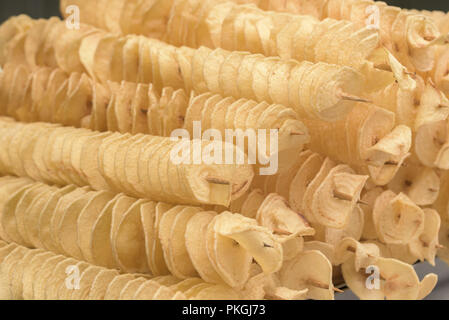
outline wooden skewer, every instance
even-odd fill
[[[273,231],[276,234],[290,236],[292,233],[288,231],[282,229],[276,228],[274,228]]]
[[[347,196],[342,194],[337,191],[334,191],[334,197],[340,200],[350,201],[354,200],[353,199]],[[358,199],[357,204],[360,204],[368,206],[370,205],[366,202]]]
[[[319,288],[328,290],[329,288],[330,290],[330,286],[321,282],[317,280],[312,279],[308,279],[305,283],[311,286]],[[342,293],[345,292],[337,288],[333,287],[332,286],[332,290],[336,292]]]
[[[390,65],[386,63],[378,63],[380,64],[376,64],[375,63],[374,68],[377,69],[390,72],[392,71],[392,69]]]
[[[346,195],[343,194],[338,191],[334,191],[334,197],[340,200],[351,201],[352,201],[352,199]]]
[[[339,96],[340,96],[341,99],[351,101],[367,103],[372,103],[372,101],[366,99],[353,95],[344,92],[340,92]]]
[[[232,184],[228,181],[217,178],[212,177],[208,177],[207,176],[206,181],[213,184],[224,185],[229,185]]]

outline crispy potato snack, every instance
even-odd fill
[[[331,300],[346,287],[362,300],[422,300],[437,286],[438,276],[432,272],[420,279],[413,266],[418,263],[438,264],[437,258],[449,263],[449,16],[446,12],[403,9],[372,0],[60,0],[60,8],[63,18],[33,19],[25,15],[11,17],[0,26],[0,299],[11,300]]]
[[[215,285],[207,284],[197,277],[184,280],[173,277],[164,277],[144,276],[134,273],[120,274],[115,270],[100,267],[38,249],[30,249],[11,243],[1,242],[1,265],[2,283],[8,291],[8,295],[17,299],[34,300],[110,300],[114,298],[122,300],[175,300],[202,299],[206,297],[211,300],[219,300],[223,299],[230,300],[240,299],[240,293],[225,285]],[[79,283],[70,280],[70,274],[79,272]],[[194,286],[198,286],[203,285],[195,291],[191,290]]]
[[[395,115],[391,112],[372,105],[365,105],[354,109],[346,119],[330,124],[319,121],[311,120],[304,121],[311,133],[311,149],[322,154],[351,165],[362,168],[362,171],[368,173],[377,185],[385,185],[392,180],[404,161],[409,157],[412,141],[412,133],[410,128],[404,125],[395,126]]]
[[[185,89],[188,93],[192,90],[199,94],[209,92],[237,98],[254,99],[258,102],[264,102],[286,105],[294,109],[300,116],[334,121],[343,118],[358,101],[366,101],[358,96],[363,88],[364,76],[356,70],[350,67],[318,63],[287,61],[274,57],[267,57],[240,52],[233,52],[221,49],[214,50],[204,47],[195,50],[187,47],[175,47],[153,39],[131,35],[118,37],[83,24],[86,33],[77,32],[77,46],[68,53],[65,46],[60,47],[59,42],[53,43],[53,54],[57,57],[60,49],[69,58],[80,62],[81,67],[75,64],[71,65],[57,62],[57,66],[69,73],[75,72],[86,73],[103,84],[109,81],[120,82],[124,80],[132,82],[152,83],[158,91],[167,86],[176,89]],[[45,63],[30,63],[25,60],[20,62],[32,67],[36,65],[56,67]],[[20,47],[14,50],[25,52],[25,48]],[[128,68],[137,66],[134,72],[130,72]],[[32,33],[22,33],[26,39]],[[107,42],[104,46],[99,39],[103,39]]]
[[[29,247],[40,248],[107,268],[117,269],[130,273],[150,273],[156,276],[172,274],[181,280],[199,276],[209,282],[219,284],[226,283],[232,287],[241,288],[248,280],[249,274],[237,277],[243,262],[248,264],[244,267],[249,269],[254,258],[266,274],[272,274],[280,269],[283,255],[282,240],[275,235],[269,226],[259,225],[257,221],[237,214],[206,212],[196,207],[175,206],[128,197],[123,194],[115,195],[109,192],[73,187],[63,193],[63,189],[19,178],[5,177],[2,182],[6,186],[1,190],[7,192],[7,185],[25,184],[19,190],[11,195],[0,193],[5,202],[0,224],[4,233],[16,243]],[[33,203],[42,197],[46,204],[40,213],[22,204]],[[230,243],[239,243],[233,246],[234,253],[225,250]],[[301,234],[311,234],[305,225]],[[237,264],[229,264],[226,259],[235,260]],[[204,232],[198,233],[197,227],[201,227]],[[30,234],[36,234],[35,238],[30,238]],[[29,222],[36,221],[37,225]]]
[[[167,138],[152,136],[142,136],[141,144],[129,144],[135,137],[115,133],[99,133],[85,129],[78,129],[59,127],[42,123],[24,124],[1,120],[4,130],[15,133],[15,144],[5,143],[0,146],[4,152],[15,156],[17,161],[4,160],[1,164],[4,174],[26,175],[39,181],[60,184],[76,184],[80,186],[90,186],[96,190],[108,190],[114,192],[123,192],[133,196],[156,200],[189,204],[206,204],[229,205],[230,201],[238,198],[249,188],[253,175],[253,171],[250,165],[224,164],[196,165],[191,161],[175,164],[173,159],[178,155],[180,143],[174,142]],[[78,150],[71,148],[64,149],[62,145],[75,143],[78,133],[87,135],[83,142],[77,145]],[[190,157],[195,153],[195,142],[188,141],[188,145],[192,150]],[[119,153],[124,153],[124,161],[116,161]],[[132,168],[126,163],[131,161],[134,163]],[[41,176],[50,173],[49,178]],[[209,143],[205,142],[201,143],[205,147]],[[139,184],[139,190],[135,190],[137,187],[135,183]],[[29,140],[30,134],[34,138]],[[186,144],[181,142],[181,147]],[[128,174],[125,169],[130,169]]]

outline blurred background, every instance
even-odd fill
[[[52,16],[59,15],[59,0],[0,0],[0,22],[2,22],[12,15],[17,15],[21,13],[24,13],[34,18],[47,18]],[[392,5],[408,8],[449,11],[449,0],[430,0],[426,1],[420,0],[383,0]]]

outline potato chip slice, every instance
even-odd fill
[[[393,244],[406,244],[415,239],[422,233],[424,226],[425,215],[423,210],[414,204],[408,197],[401,193],[402,194],[397,195],[391,191],[386,191],[377,198],[375,204],[373,212],[373,219],[379,238],[386,243]]]
[[[92,284],[87,300],[104,300],[105,295],[109,284],[113,281],[113,279],[119,275],[118,271],[114,270],[101,270],[96,276],[92,283]]]
[[[136,279],[129,281],[120,293],[119,300],[132,300],[136,291],[143,283],[147,281],[145,278],[136,278]]]
[[[3,229],[8,236],[10,238],[16,243],[23,244],[27,243],[25,241],[19,233],[17,223],[15,211],[22,198],[30,191],[38,187],[39,187],[39,183],[33,183],[35,184],[26,185],[15,191],[11,196],[8,201],[4,204],[1,224]]]
[[[276,194],[270,194],[265,199],[258,210],[256,219],[260,225],[267,228],[279,237],[279,241],[283,242],[299,236],[311,236],[316,233],[306,220],[306,219],[296,212],[292,210],[285,199]]]
[[[31,246],[31,242],[28,236],[28,231],[25,226],[25,221],[28,216],[34,200],[37,198],[41,197],[41,194],[49,189],[47,186],[40,184],[35,187],[30,189],[24,193],[22,197],[18,203],[15,212],[15,216],[17,229],[19,233],[29,248]]]
[[[65,256],[57,255],[59,256],[54,256],[45,261],[45,262],[40,269],[35,275],[33,286],[33,299],[40,300],[45,300],[46,296],[46,287],[47,283],[51,278],[53,271],[60,262],[66,260]],[[75,264],[75,259],[71,261]]]
[[[88,203],[79,214],[77,222],[78,227],[77,230],[77,243],[85,260],[89,261],[89,262],[93,261],[92,253],[90,245],[94,225],[96,221],[101,214],[102,211],[108,203],[110,201],[114,198],[114,195],[108,192],[104,191],[99,191]]]
[[[206,234],[208,226],[216,214],[212,212],[201,212],[196,214],[188,221],[185,233],[186,248],[193,265],[203,280],[212,283],[220,283],[222,282],[221,278],[215,270],[212,263],[210,261],[207,253],[206,240]]]
[[[215,224],[217,220],[216,218],[209,224],[206,236],[206,246],[210,262],[211,262],[217,272],[227,284],[233,287],[241,287],[249,279],[249,271],[252,259],[251,255],[239,245],[237,246],[235,241],[229,238],[222,236],[215,232]],[[231,256],[235,258],[229,260],[224,257]]]
[[[140,286],[136,291],[133,297],[133,300],[153,300],[154,297],[157,292],[161,287],[161,285],[156,282],[151,280],[146,280],[148,281],[143,282]]]
[[[308,289],[307,298],[321,300],[333,300],[334,296],[332,278],[332,266],[328,259],[319,251],[303,251],[298,257],[285,263],[280,273],[280,280],[282,285],[294,290],[302,290],[306,287]]]
[[[440,187],[440,179],[434,169],[418,166],[411,163],[407,163],[407,167],[401,168],[398,172],[395,177],[387,186],[394,192],[403,192],[414,202],[418,205],[423,206],[432,205],[437,200]]]
[[[39,217],[38,226],[38,236],[40,241],[45,249],[51,249],[55,248],[52,241],[51,230],[51,221],[54,215],[55,210],[60,199],[65,196],[73,192],[76,188],[76,186],[71,185],[60,189],[54,190],[53,192],[49,197],[44,205]]]
[[[113,215],[113,211],[114,207],[119,200],[125,196],[121,194],[118,194],[109,202],[107,204],[101,212],[94,225],[92,230],[92,234],[90,246],[92,253],[92,257],[95,264],[109,268],[113,268],[117,266],[113,253],[112,245],[110,240],[111,238],[111,230]]]
[[[178,212],[175,208],[165,213],[160,222],[160,227],[159,238],[160,238],[166,261],[171,261],[167,264],[172,274],[181,279],[185,279],[191,277],[195,277],[197,272],[191,260],[186,245],[186,240],[185,236],[188,223],[200,210],[199,208],[185,208]]]
[[[437,250],[439,246],[438,237],[438,232],[440,228],[441,224],[441,219],[437,211],[433,210],[434,209],[425,208],[424,211],[425,216],[424,221],[424,228],[423,232],[418,239],[409,244],[410,250],[414,255],[418,256],[421,261],[426,260],[432,265],[435,265],[435,257]]]
[[[58,252],[63,254],[64,252],[59,241],[58,234],[58,228],[63,218],[63,214],[72,203],[77,199],[87,194],[91,190],[87,187],[82,188],[77,188],[59,198],[54,210],[51,214],[52,215],[50,219],[48,228],[49,228],[51,246],[56,249],[54,251]]]
[[[144,230],[142,225],[140,208],[147,201],[141,200],[134,203],[124,214],[120,221],[114,238],[111,238],[113,245],[113,252],[122,270],[130,272],[144,273],[149,271],[146,259],[145,258],[145,240],[143,232]]]
[[[307,215],[305,203],[305,198],[308,190],[310,186],[313,181],[317,176],[321,169],[324,163],[324,159],[320,155],[316,154],[312,154],[304,163],[296,174],[290,185],[289,202],[292,207],[295,211],[301,212]]]

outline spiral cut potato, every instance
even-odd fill
[[[208,282],[220,284],[227,283],[232,286],[242,288],[249,279],[249,269],[254,258],[266,274],[273,273],[280,269],[282,262],[282,247],[278,239],[274,237],[269,229],[258,225],[256,221],[236,214],[226,213],[218,215],[213,212],[203,212],[200,208],[176,206],[132,198],[121,194],[115,195],[111,193],[72,186],[59,188],[28,180],[25,185],[11,195],[3,194],[1,225],[6,239],[28,247],[45,249],[104,267],[117,269],[133,273],[150,273],[154,275],[165,275],[172,274],[181,279],[200,276]],[[1,190],[6,192],[19,182],[23,182],[23,178],[3,177]],[[205,230],[199,234],[199,228]]]
[[[145,135],[134,135],[114,133],[100,133],[84,129],[78,129],[42,123],[26,124],[18,123],[3,118],[0,122],[3,138],[0,147],[3,156],[0,162],[0,168],[2,173],[30,177],[35,180],[62,185],[73,184],[80,186],[90,186],[96,190],[107,190],[124,193],[134,196],[184,204],[217,204],[227,206],[232,200],[241,196],[250,186],[253,176],[253,169],[249,164],[223,164],[219,165],[215,164],[194,164],[191,157],[205,155],[200,150],[224,150],[235,155],[240,151],[233,146],[204,141],[188,141],[176,142],[167,138]],[[180,151],[188,159],[183,158],[177,164]]]
[[[386,185],[392,180],[409,154],[412,142],[412,133],[409,127],[402,125],[395,126],[395,115],[390,111],[371,105],[364,105],[354,108],[346,119],[332,123],[326,123],[321,121],[304,119],[304,122],[308,128],[311,135],[310,149],[314,151],[358,168],[365,172],[369,173],[373,181],[378,185]]]
[[[21,65],[6,64],[3,71],[0,75],[0,99],[2,103],[0,110],[2,115],[13,117],[19,121],[27,122],[42,121],[70,126],[89,128],[98,131],[115,131],[136,134],[140,133],[164,136],[170,136],[174,129],[182,128],[188,103],[188,99],[184,91],[180,89],[176,90],[168,87],[163,88],[160,96],[152,85],[131,83],[123,81],[119,83],[109,82],[105,85],[93,81],[86,74],[72,73],[68,75],[60,69],[41,67],[32,71]],[[23,83],[27,84],[24,88]]]
[[[186,45],[192,47],[206,46],[212,48],[221,48],[232,51],[246,51],[263,54],[267,56],[279,56],[285,60],[294,59],[298,61],[324,62],[352,67],[366,74],[370,85],[377,87],[393,82],[393,78],[390,72],[376,68],[375,62],[368,59],[379,59],[376,49],[380,49],[378,32],[374,30],[356,28],[351,22],[328,19],[321,22],[313,17],[262,11],[253,5],[238,5],[233,3],[213,0],[208,1],[188,0],[175,0],[173,5],[164,40],[177,46]],[[342,49],[336,52],[337,47]]]
[[[202,134],[208,133],[213,136],[219,133],[223,139],[229,136],[229,130],[234,130],[238,144],[241,144],[240,148],[247,151],[249,147],[258,146],[260,138],[261,130],[265,130],[267,137],[264,141],[268,141],[271,145],[266,147],[269,151],[273,142],[269,137],[271,129],[278,130],[277,150],[281,155],[283,151],[291,150],[302,151],[306,143],[310,140],[307,129],[302,122],[298,120],[297,114],[291,109],[278,104],[271,105],[266,102],[258,103],[254,101],[242,98],[237,100],[229,97],[223,98],[222,96],[209,93],[193,96],[190,100],[185,120],[185,127],[189,132],[192,137],[195,133],[195,123],[201,125]],[[253,153],[248,154],[254,164],[256,161],[256,150],[251,150]],[[248,144],[243,140],[248,137]],[[210,130],[217,130],[216,134]]]
[[[91,14],[86,14],[82,21],[110,31],[126,34],[141,34],[161,39],[177,45],[220,47],[231,50],[249,51],[269,56],[278,55],[302,60],[306,58],[352,66],[359,63],[381,44],[397,55],[401,62],[411,70],[423,72],[430,71],[435,63],[435,44],[444,43],[446,38],[440,33],[433,17],[389,6],[382,2],[353,0],[348,2],[343,0],[295,1],[269,1],[235,0],[231,1],[217,0],[200,1],[196,0],[171,0],[160,6],[159,16],[153,16],[155,26],[162,20],[167,21],[165,32],[154,33],[153,23],[149,27],[142,23],[137,28],[134,24],[143,19],[146,11],[138,11],[140,6],[150,6],[145,2],[155,3],[147,0],[138,5],[136,0],[124,6],[124,1],[117,1],[117,7],[129,7],[127,12],[121,15],[123,20],[117,17],[114,27],[103,26],[100,18],[96,20]],[[64,9],[73,2],[80,3],[81,12],[95,12],[98,3],[90,1],[64,1],[61,5],[62,15],[68,16]],[[108,13],[118,16],[115,5],[104,9]],[[373,77],[388,77],[379,70],[371,70]],[[334,52],[338,44],[344,49],[328,58],[328,52]],[[305,41],[309,47],[304,50],[301,45]],[[331,61],[341,54],[345,56],[335,61]],[[351,45],[358,45],[351,53]],[[438,25],[445,24],[440,17]]]
[[[232,0],[238,3],[254,3],[262,9],[276,11],[310,15],[322,20],[328,18],[351,21],[356,26],[363,28],[368,27],[379,30],[381,44],[394,53],[403,64],[412,71],[426,72],[432,69],[435,61],[435,52],[436,46],[446,35],[442,36],[435,21],[425,15],[412,12],[392,6],[380,1],[364,0],[318,0],[314,1],[304,0],[271,1],[251,0]]]
[[[397,123],[414,128],[417,114],[420,105],[423,88],[425,86],[424,81],[420,76],[411,73],[403,66],[399,63],[393,55],[388,54],[388,64],[392,67],[395,82],[390,84],[378,91],[368,94],[368,98],[372,100],[375,105],[387,109],[395,114]]]
[[[357,175],[348,165],[339,165],[331,160],[310,151],[300,153],[290,167],[283,169],[276,175],[260,178],[255,181],[255,187],[260,187],[263,194],[277,193],[282,198],[288,199],[288,205],[295,211],[304,215],[308,222],[319,229],[323,228],[344,230],[357,221],[353,216],[354,211],[358,212],[357,204],[368,177],[369,176]],[[257,198],[257,190],[247,195],[245,201],[237,200],[241,205],[233,207],[244,214],[254,212],[253,206],[259,206],[261,211],[264,205],[259,201],[253,201]]]
[[[91,78],[105,84],[109,81],[118,82],[124,81],[142,83],[152,83],[160,95],[163,87],[184,88],[181,72],[186,72],[185,68],[181,69],[179,60],[184,64],[189,64],[188,57],[191,49],[176,48],[154,40],[140,36],[121,36],[105,32],[88,25],[81,24],[79,29],[72,30],[66,26],[66,22],[55,18],[47,20],[36,21],[34,26],[25,32],[19,33],[12,39],[4,44],[0,49],[5,52],[5,60],[10,63],[26,65],[33,69],[39,66],[58,68],[69,74],[75,72],[88,74]],[[52,32],[42,33],[42,29],[51,29]],[[179,57],[174,57],[177,51],[183,52]],[[165,49],[161,53],[161,48]],[[163,84],[171,83],[172,85]]]
[[[76,37],[76,41],[66,43],[57,39],[43,39],[42,43],[49,43],[58,66],[66,72],[85,72],[102,83],[109,81],[119,82],[123,80],[134,82],[152,83],[157,90],[167,86],[176,89],[194,90],[198,94],[209,92],[237,98],[245,98],[268,103],[281,104],[291,107],[302,117],[309,117],[332,121],[343,118],[351,109],[357,101],[366,101],[358,96],[363,86],[363,76],[352,68],[320,63],[315,64],[307,62],[284,61],[279,58],[254,55],[242,52],[231,52],[221,49],[214,50],[203,47],[197,50],[185,47],[178,48],[159,41],[138,36],[119,37],[98,30],[91,27],[83,26],[82,30],[61,30],[61,34],[68,38]],[[22,51],[22,56],[32,56],[24,60],[35,60],[36,52],[44,49],[38,43],[36,51],[27,52],[24,45],[18,47],[13,50],[9,50],[11,54]],[[28,42],[37,42],[29,39],[31,32],[22,35]],[[62,52],[66,60],[56,59]],[[26,63],[31,66],[36,65],[35,61]],[[54,66],[50,63],[37,65]],[[57,25],[66,25],[62,21]]]
[[[0,246],[1,274],[5,277],[6,283],[2,289],[7,292],[9,299],[38,300],[201,300],[205,298],[212,300],[232,300],[241,299],[241,293],[225,285],[209,284],[198,278],[181,279],[171,276],[153,276],[129,273],[121,274],[115,270],[101,267],[39,249],[30,249],[11,243],[1,242]],[[79,283],[75,279],[75,275],[79,275]]]
[[[112,1],[102,0],[98,1],[74,0],[61,0],[60,3],[61,14],[66,18],[70,16],[73,12],[70,10],[70,6],[76,5],[80,10],[80,17],[82,22],[115,33],[126,34],[142,34],[149,37],[156,38],[162,38],[166,31],[166,25],[168,21],[173,0],[116,0]]]
[[[357,101],[364,100],[354,96],[360,92],[363,81],[360,74],[350,68],[320,63],[315,64],[307,62],[299,63],[292,61],[284,61],[274,57],[267,57],[239,52],[231,52],[221,49],[212,50],[203,47],[194,51],[192,61],[192,78],[193,88],[197,93],[211,92],[236,98],[243,98],[252,99],[258,102],[265,102],[285,105],[294,109],[300,117],[322,119],[326,121],[334,121],[343,117],[348,113]]]
[[[274,300],[334,299],[337,286],[345,284],[361,299],[424,299],[435,287],[439,278],[432,272],[420,280],[412,265],[422,261],[435,266],[437,256],[449,263],[449,151],[449,65],[447,17],[446,13],[400,9],[374,0],[294,0],[272,1],[251,0],[60,0],[62,19],[56,18],[34,20],[24,15],[8,19],[0,28],[0,299],[127,300],[165,299]]]

